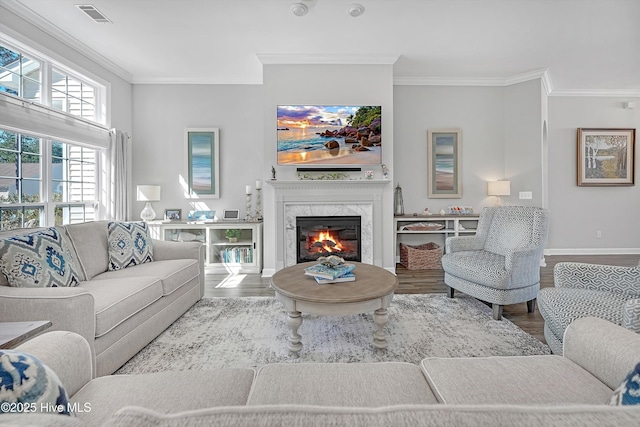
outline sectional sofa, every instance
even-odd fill
[[[60,287],[13,287],[9,285],[5,276],[0,273],[0,322],[44,320],[50,320],[53,324],[50,330],[72,331],[78,333],[88,342],[94,362],[94,374],[98,376],[110,375],[158,335],[204,295],[204,246],[199,243],[168,242],[151,239],[153,261],[114,270],[109,267],[114,257],[110,254],[108,221],[90,222],[54,227],[55,234],[47,229],[23,229],[0,233],[0,240],[35,233],[53,233],[69,250],[74,261],[79,281],[78,286]]]
[[[65,332],[46,333],[20,346],[19,350],[35,355],[55,371],[78,411],[76,418],[55,414],[18,414],[0,415],[0,423],[117,426],[279,426],[283,425],[416,426],[613,426],[639,425],[640,406],[608,406],[615,389],[640,360],[640,335],[601,319],[584,318],[575,321],[566,330],[563,355],[469,358],[426,358],[418,365],[398,362],[333,364],[293,363],[265,365],[256,371],[246,368],[107,376],[91,379],[90,349],[85,339],[76,334]]]

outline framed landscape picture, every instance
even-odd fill
[[[578,128],[577,133],[577,186],[632,186],[635,182],[635,129],[610,129]]]
[[[462,198],[461,173],[461,129],[441,129],[439,130],[428,130],[427,146],[428,160],[428,198]]]
[[[215,128],[188,128],[185,132],[185,142],[187,154],[187,180],[189,197],[194,198],[220,198],[219,167],[219,129]]]

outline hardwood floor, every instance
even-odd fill
[[[208,274],[205,280],[205,297],[234,297],[257,296],[274,296],[274,291],[269,288],[269,278],[263,278],[257,274],[216,275]],[[408,270],[399,264],[395,268],[400,283],[396,294],[415,294],[446,293],[446,288],[443,279],[444,275],[443,270]],[[546,256],[546,266],[541,268],[541,287],[553,287],[553,268],[557,262],[568,261],[626,266],[633,266],[638,263],[639,255],[594,255],[582,256]],[[504,306],[503,316],[530,334],[545,342],[543,331],[544,322],[537,308],[534,313],[528,313],[525,303]]]

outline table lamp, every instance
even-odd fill
[[[497,196],[496,206],[500,206],[502,205],[501,201],[500,196],[510,195],[510,181],[506,180],[502,180],[500,181],[496,181],[488,182],[488,196]]]
[[[156,185],[137,185],[137,201],[142,201],[146,202],[144,208],[141,212],[140,216],[142,220],[146,221],[150,221],[155,218],[156,214],[151,205],[151,202],[160,200],[161,192],[161,187]]]

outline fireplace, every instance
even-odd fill
[[[323,256],[336,255],[341,257],[348,261],[361,261],[361,216],[305,216],[296,218],[296,241],[297,263],[314,261]]]

